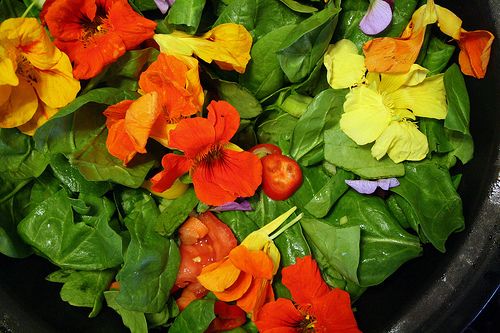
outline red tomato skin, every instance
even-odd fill
[[[303,178],[301,169],[297,162],[288,156],[275,154],[265,156],[261,159],[263,167],[262,188],[265,194],[273,200],[284,200],[289,198],[301,186]]]
[[[277,154],[281,155],[282,153],[281,148],[273,144],[268,143],[265,143],[261,144],[257,144],[248,151],[256,155],[260,158],[262,158],[268,155],[273,154]]]

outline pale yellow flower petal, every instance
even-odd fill
[[[351,41],[347,39],[343,39],[330,46],[324,56],[324,65],[327,70],[327,80],[330,86],[335,89],[339,89],[351,87],[360,84],[363,80],[364,75],[366,71],[364,56],[358,54],[358,50],[355,44]]]
[[[340,127],[342,131],[359,145],[363,145],[375,141],[391,122],[391,112],[384,104],[382,95],[371,89],[365,86],[360,86],[351,90],[347,95],[344,105],[344,112],[341,117],[340,122]]]
[[[417,85],[424,81],[427,75],[428,70],[421,66],[417,64],[413,64],[408,72],[403,74],[389,73],[381,74],[381,81],[379,87],[379,91],[390,92],[394,91],[400,88],[405,85],[408,86],[412,86]]]
[[[24,124],[30,120],[37,110],[39,101],[36,94],[32,86],[27,81],[20,77],[19,85],[12,88],[9,100],[0,106],[0,128],[13,128]]]
[[[390,158],[396,163],[406,160],[416,161],[424,159],[428,152],[428,144],[426,136],[418,130],[417,126],[410,122],[401,122],[393,121],[377,140],[371,150],[372,156],[379,160],[387,153]]]
[[[451,11],[443,7],[436,5],[436,10],[438,18],[438,26],[442,32],[456,40],[460,40],[460,35],[462,23],[462,20]]]
[[[45,70],[34,70],[34,73],[36,80],[32,82],[33,86],[36,90],[39,97],[44,103],[53,108],[59,108],[64,106],[74,100],[80,88],[80,82],[73,77],[71,64],[67,55],[62,52],[62,55],[57,63],[52,68]]]
[[[405,108],[411,110],[416,116],[439,119],[444,119],[447,114],[447,107],[443,75],[439,74],[426,79],[420,85],[409,87],[403,87],[394,92],[390,93],[395,108]]]
[[[437,12],[436,10],[436,6],[433,0],[428,0],[426,4],[420,7],[413,13],[411,23],[413,26],[413,31],[417,32],[422,29],[426,28],[426,26],[437,22],[438,18]]]
[[[252,43],[252,38],[248,31],[241,25],[230,23],[226,23],[215,27],[202,36],[194,36],[179,31],[175,31],[170,34],[158,34],[154,36],[155,41],[159,44],[161,52],[168,54],[189,56],[194,55],[209,63],[213,61],[221,68],[225,70],[235,70],[240,73],[244,73],[248,62],[250,59],[250,51]]]
[[[27,135],[33,136],[38,128],[44,124],[60,110],[57,108],[52,108],[42,103],[38,103],[38,108],[36,112],[32,118],[26,123],[17,127],[20,131]]]

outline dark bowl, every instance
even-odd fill
[[[498,131],[500,122],[498,81],[500,77],[500,49],[498,39],[493,46],[488,74],[484,80],[466,78],[471,100],[471,131],[475,141],[475,158],[463,168],[463,179],[459,191],[463,200],[466,228],[463,232],[452,235],[447,243],[447,251],[444,255],[428,247],[424,248],[424,256],[406,264],[380,286],[369,289],[356,304],[359,326],[365,332],[462,332],[483,307],[499,284],[500,268],[499,236],[500,232],[500,209],[499,150],[500,136]],[[43,279],[56,268],[44,260],[35,256],[22,260],[14,260],[0,255],[0,332],[125,332],[119,316],[106,308],[95,318],[88,319],[88,310],[70,306],[59,298],[60,285],[48,282]],[[500,0],[470,0],[466,1],[439,1],[463,19],[465,30],[487,29],[500,37]]]

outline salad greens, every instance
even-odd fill
[[[249,148],[258,143],[273,143],[301,165],[304,183],[294,195],[283,201],[274,201],[261,192],[248,199],[254,210],[221,212],[216,215],[231,229],[239,243],[251,233],[294,206],[299,208],[291,217],[304,213],[304,218],[274,240],[281,254],[281,267],[295,263],[296,258],[313,254],[328,285],[347,290],[353,299],[359,298],[366,288],[380,284],[407,261],[422,255],[424,246],[432,246],[444,253],[448,237],[464,228],[461,200],[458,192],[454,165],[467,163],[473,156],[473,142],[469,130],[469,101],[462,73],[456,64],[449,65],[455,48],[445,41],[439,31],[432,30],[420,63],[430,70],[429,76],[444,72],[448,111],[446,119],[420,119],[417,124],[428,140],[430,152],[423,161],[395,163],[387,156],[379,160],[372,157],[370,145],[358,145],[342,131],[339,123],[348,89],[333,89],[328,84],[322,58],[330,44],[344,38],[352,40],[360,50],[365,42],[373,38],[360,31],[359,24],[369,5],[369,0],[337,1],[251,0],[176,0],[166,15],[161,16],[153,0],[130,1],[134,8],[158,23],[157,32],[168,33],[178,29],[190,34],[202,34],[212,27],[231,22],[243,25],[253,37],[250,61],[244,74],[223,73],[213,64],[202,64],[202,84],[212,95],[229,102],[239,111],[242,121],[234,140],[240,147]],[[170,332],[204,332],[213,320],[215,300],[209,296],[193,302],[180,313],[172,291],[181,260],[177,229],[193,212],[206,210],[191,188],[176,199],[166,199],[151,193],[143,183],[158,171],[166,148],[151,141],[147,153],[138,156],[127,166],[109,153],[106,144],[108,132],[102,112],[106,107],[128,99],[138,99],[138,77],[158,56],[159,52],[152,47],[127,52],[99,75],[83,84],[81,93],[30,137],[14,129],[0,128],[0,253],[17,259],[37,254],[59,267],[46,280],[61,284],[61,299],[72,305],[89,309],[89,317],[95,317],[105,304],[122,316],[124,326],[137,333],[159,326],[168,327]],[[344,182],[350,179],[376,179],[396,177],[401,184],[382,196],[358,194]],[[408,23],[419,0],[395,0],[392,24],[379,36],[399,36]],[[1,0],[0,20],[20,16],[27,8],[22,1]],[[275,284],[276,295],[287,297],[288,291],[278,280]],[[232,331],[254,333],[250,323]],[[120,281],[120,290],[109,288],[112,281]],[[182,181],[188,184],[192,181],[186,176]],[[35,10],[26,15],[39,15]]]

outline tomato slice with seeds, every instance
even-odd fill
[[[258,144],[253,147],[248,151],[252,153],[253,153],[259,157],[260,158],[264,157],[271,154],[277,154],[281,155],[282,153],[281,149],[277,146],[273,144],[268,143],[264,143],[262,144]]]
[[[270,154],[261,159],[263,168],[262,189],[267,196],[274,200],[284,200],[288,198],[299,188],[302,183],[302,172],[297,162],[288,156],[277,154]]]

